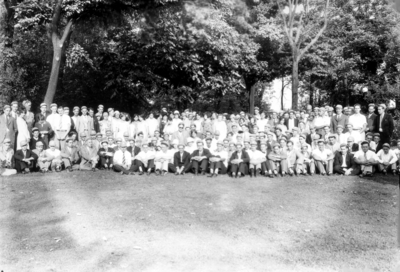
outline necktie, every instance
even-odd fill
[[[123,151],[122,164],[125,165],[126,163],[126,161],[124,152]]]

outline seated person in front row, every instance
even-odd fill
[[[297,177],[297,175],[302,173],[304,158],[302,154],[298,150],[294,148],[294,144],[290,139],[287,143],[287,158],[288,170],[288,174],[292,176],[294,173]]]
[[[100,167],[101,171],[102,169],[111,170],[113,167],[113,163],[114,149],[108,146],[108,141],[105,139],[101,141],[101,143],[102,147],[99,149],[98,154],[100,162]]]
[[[173,154],[168,150],[169,144],[165,141],[161,143],[161,150],[156,152],[154,161],[155,163],[156,175],[166,175],[169,171],[173,173],[175,172],[175,168],[173,164],[172,165],[173,158]]]
[[[60,172],[61,170],[62,161],[61,158],[61,154],[60,150],[56,148],[56,145],[54,141],[52,139],[49,144],[49,148],[46,150],[45,157],[46,161],[49,162],[49,167],[50,167],[52,171]],[[49,169],[45,170],[48,171],[48,170]]]
[[[42,141],[38,141],[37,143],[36,141],[36,148],[32,150],[36,155],[38,157],[35,170],[37,170],[43,173],[47,172],[49,169],[50,163],[51,162],[47,160],[46,155],[46,150],[44,150],[44,144]]]
[[[312,156],[310,145],[306,144],[301,146],[301,153],[303,157],[304,161],[303,162],[303,167],[301,170],[303,175],[307,175],[309,173],[315,173],[315,164],[313,159]]]
[[[62,161],[67,171],[71,172],[74,170],[79,170],[80,168],[79,161],[80,163],[80,157],[78,152],[78,148],[73,145],[73,141],[74,141],[72,138],[68,138],[64,147],[61,153],[61,155]]]
[[[217,144],[217,149],[214,151],[209,159],[210,163],[210,175],[207,177],[217,177],[219,173],[222,174],[226,174],[227,170],[228,160],[228,153],[224,148],[223,143],[224,142],[220,141]]]
[[[86,144],[82,145],[79,152],[80,152],[81,157],[80,170],[89,170],[96,171],[96,166],[99,160],[99,156],[97,154],[98,152],[96,148],[93,144],[93,140],[89,138],[86,142]]]
[[[285,150],[281,149],[279,144],[277,143],[273,146],[273,150],[267,155],[268,159],[270,168],[270,177],[278,176],[279,172],[283,176],[285,176],[288,170],[287,159],[287,154]]]
[[[26,140],[20,142],[20,145],[21,149],[16,151],[15,155],[14,156],[15,161],[15,165],[17,172],[25,174],[30,172],[31,170],[29,169],[33,169],[37,159],[37,157],[35,153],[28,149],[28,144]]]
[[[250,145],[251,145],[250,150],[247,150],[250,159],[249,164],[250,177],[256,177],[258,171],[261,171],[262,174],[267,173],[268,173],[268,168],[269,168],[266,163],[267,159],[265,154],[259,150],[257,150],[257,142],[251,142]]]
[[[378,160],[379,162],[378,167],[380,171],[386,175],[390,170],[394,176],[395,174],[396,176],[396,163],[398,159],[395,152],[394,151],[390,149],[390,145],[388,143],[384,143],[386,144],[383,144],[382,148],[377,154]]]
[[[250,161],[250,158],[247,152],[243,150],[243,144],[239,142],[237,143],[236,144],[236,151],[231,155],[230,162],[230,176],[235,178],[240,177],[244,177],[248,172],[248,165]]]
[[[345,144],[341,144],[340,147],[340,151],[335,154],[334,161],[334,172],[341,175],[357,175],[359,171],[358,167],[355,165],[353,155],[349,150],[347,145]]]
[[[131,153],[127,151],[127,146],[125,142],[121,142],[121,144],[119,148],[115,151],[113,159],[113,168],[115,172],[119,172],[123,175],[133,175],[134,173],[130,171],[131,167],[132,160],[131,159]]]
[[[374,166],[378,164],[379,160],[378,156],[374,152],[369,149],[369,144],[367,141],[363,141],[362,143],[361,141],[361,150],[357,151],[354,155],[354,160],[357,165],[361,168],[361,174],[358,176],[362,177],[366,176],[373,177],[374,170]]]
[[[175,175],[184,175],[184,173],[188,172],[190,169],[191,164],[190,163],[190,153],[184,150],[185,149],[185,145],[183,144],[178,144],[178,149],[179,151],[174,154],[174,166],[176,170]]]
[[[319,140],[318,143],[318,148],[314,150],[313,150],[312,154],[314,161],[316,167],[321,175],[323,175],[327,174],[328,176],[332,174],[333,172],[333,162],[334,156],[331,150],[325,148],[325,144],[323,140]]]
[[[17,174],[17,172],[14,168],[14,164],[13,160],[14,152],[13,148],[11,148],[11,141],[9,138],[5,138],[2,145],[0,148],[0,174],[3,176],[8,176],[12,175]]]
[[[143,175],[145,171],[149,176],[155,167],[154,163],[155,155],[155,151],[151,150],[150,151],[149,145],[153,145],[151,142],[148,146],[148,144],[143,144],[141,150],[136,156],[136,160],[135,171],[139,170],[139,175]]]
[[[208,167],[209,158],[211,157],[211,154],[209,150],[204,148],[204,143],[200,141],[197,142],[197,147],[198,149],[194,151],[191,155],[191,159],[192,167],[193,170],[195,175],[198,175],[200,171],[202,175],[205,175]]]

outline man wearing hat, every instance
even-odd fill
[[[103,169],[110,170],[113,168],[113,160],[114,152],[115,152],[113,148],[109,147],[107,139],[103,139],[101,142],[101,147],[98,152],[98,154],[100,162],[100,170],[105,170]]]
[[[99,121],[101,121],[103,116],[104,110],[104,106],[100,104],[97,109],[96,117],[97,117]]]
[[[331,175],[333,172],[333,165],[334,155],[331,150],[325,148],[325,144],[324,140],[320,139],[319,141],[318,139],[318,148],[313,150],[312,154],[314,161],[316,167],[321,175]]]
[[[78,134],[80,135],[85,132],[86,133],[90,133],[92,129],[93,125],[93,121],[91,117],[88,115],[88,111],[86,106],[82,106],[81,109],[82,114],[79,118],[79,125]]]
[[[64,114],[64,107],[60,106],[59,108],[58,106],[59,122],[58,127],[54,128],[56,136],[55,137],[56,146],[58,141],[59,149],[63,150],[65,145],[67,136],[70,131],[71,127],[71,118],[68,116]]]
[[[60,131],[60,116],[57,112],[57,105],[56,103],[52,103],[50,106],[51,114],[48,115],[46,119],[46,120],[50,125],[52,129],[52,133],[49,133],[49,135],[50,139],[54,141],[57,148],[58,150],[60,147],[58,139],[57,132],[59,129]]]
[[[96,166],[99,160],[99,157],[97,153],[98,151],[93,144],[93,140],[89,138],[86,142],[86,144],[82,146],[79,152],[80,152],[81,157],[80,170],[89,170],[96,171]],[[129,160],[129,167],[131,162]]]
[[[36,154],[32,152],[32,151],[28,149],[28,145],[27,141],[23,140],[25,141],[21,141],[20,145],[21,149],[16,151],[15,156],[14,154],[15,163],[15,167],[18,173],[28,174],[30,171],[34,166],[37,159]]]
[[[126,150],[127,146],[125,142],[122,142],[120,147],[119,150],[115,151],[113,158],[113,168],[115,172],[119,172],[123,175],[134,175],[134,173],[130,171],[132,161],[131,154]]]
[[[89,107],[88,112],[91,119],[90,126],[91,124],[91,130],[94,130],[96,133],[100,133],[100,126],[99,121],[100,123],[100,118],[98,116],[94,114],[94,109]]]
[[[17,119],[18,115],[17,113],[18,109],[18,103],[17,101],[13,101],[12,103],[11,101],[11,109],[10,114],[13,118]]]
[[[349,124],[351,124],[353,129],[352,135],[355,139],[355,142],[358,143],[365,140],[365,132],[367,125],[367,120],[365,115],[361,114],[361,105],[359,104],[355,104],[354,109],[355,113],[349,117],[348,125]]]
[[[298,122],[300,121],[296,118],[295,117],[295,113],[292,109],[289,113],[289,118],[284,120],[284,124],[287,128],[288,130],[292,130],[293,128],[298,127]]]
[[[236,145],[236,150],[231,156],[229,160],[230,164],[230,176],[235,178],[239,177],[243,177],[248,174],[250,158],[248,153],[247,152],[243,150],[243,144],[239,142]]]
[[[335,154],[334,161],[334,173],[335,173],[348,176],[349,175],[355,175],[359,174],[354,170],[357,170],[357,166],[356,168],[353,161],[353,154],[350,153],[347,145],[345,144],[341,144],[340,147],[340,151],[339,151]]]
[[[379,163],[378,166],[379,170],[386,175],[387,175],[387,173],[391,171],[394,176],[396,173],[396,164],[398,160],[397,156],[394,150],[391,150],[391,148],[389,144],[384,142],[382,150],[380,150],[377,154]]]
[[[258,171],[261,171],[262,174],[266,173],[267,175],[268,171],[268,167],[266,167],[266,159],[267,161],[266,155],[259,150],[257,150],[258,145],[257,142],[251,142],[250,145],[251,146],[249,150],[246,150],[249,156],[249,169],[250,177],[256,177]],[[264,169],[262,169],[262,165],[264,165]]]
[[[378,111],[379,115],[375,118],[375,132],[380,134],[380,139],[382,143],[386,143],[391,144],[391,139],[393,134],[394,128],[394,124],[392,116],[389,113],[385,112],[386,108],[386,104],[382,104],[378,105]]]
[[[47,172],[49,170],[50,162],[51,161],[47,160],[46,153],[46,149],[45,151],[43,142],[39,141],[35,143],[37,144],[36,145],[32,151],[32,152],[36,154],[37,159],[36,166],[36,170],[38,170],[43,173]]]
[[[25,107],[26,112],[24,116],[24,120],[26,121],[28,128],[28,130],[30,133],[34,124],[34,121],[35,117],[32,111],[31,110],[31,101],[27,100],[26,99],[23,103],[24,109]]]
[[[367,141],[363,141],[360,145],[361,145],[361,150],[357,151],[354,155],[354,160],[357,165],[361,168],[361,174],[358,176],[362,177],[366,176],[373,177],[374,170],[374,166],[378,164],[379,163],[379,159],[376,153],[370,150],[369,149],[369,144]]]
[[[293,141],[289,140],[287,143],[287,148],[286,153],[287,155],[288,173],[291,176],[301,174],[303,168],[304,158],[301,152],[297,149],[296,149]]]
[[[174,116],[172,120],[172,129],[173,127],[172,133],[176,131],[178,131],[179,125],[179,124],[183,122],[182,121],[179,117],[179,111],[175,110],[174,112]]]
[[[354,138],[351,136],[350,135],[347,139],[347,143],[348,151],[353,154],[358,151],[359,151],[359,145],[354,142]]]
[[[154,161],[156,152],[154,150],[150,150],[153,145],[152,143],[148,144],[146,143],[145,142],[139,150],[141,151],[136,155],[135,156],[135,165],[132,165],[131,170],[132,171],[139,171],[139,175],[143,175],[145,171],[149,176],[155,167]]]
[[[369,144],[370,146],[370,150],[374,151],[375,153],[376,151],[376,147],[377,147],[375,142],[374,141],[374,133],[370,132],[367,132],[366,135],[366,140]]]
[[[369,132],[374,132],[375,130],[375,120],[377,116],[375,113],[375,104],[369,104],[368,107],[368,114],[366,115],[367,121],[366,133]]]
[[[79,170],[80,166],[79,167],[80,157],[78,151],[78,149],[74,146],[73,145],[73,139],[69,137],[66,141],[66,145],[64,147],[61,152],[61,158],[64,165],[67,171],[71,172],[74,170]]]
[[[177,170],[176,169],[173,164],[174,154],[173,154],[168,150],[169,146],[170,145],[166,142],[164,140],[161,144],[161,150],[160,150],[156,152],[154,161],[155,165],[155,171],[157,176],[162,175],[166,175],[169,171],[173,173]]]
[[[373,137],[375,145],[375,152],[377,152],[381,150],[383,146],[383,144],[384,144],[380,138],[380,133],[374,133],[374,137]]]
[[[32,128],[32,138],[30,140],[29,145],[29,149],[33,150],[34,149],[36,148],[36,143],[40,141],[41,141],[39,133],[39,129],[37,127],[33,127],[35,128]]]
[[[336,115],[335,115],[331,117],[330,126],[330,131],[333,133],[337,133],[337,130],[338,126],[343,126],[341,127],[345,128],[348,122],[348,116],[344,115],[342,111],[343,108],[342,105],[337,105],[336,108]]]
[[[78,133],[79,133],[80,122],[80,118],[79,114],[80,108],[77,106],[76,105],[73,109],[73,116],[71,118],[72,130]]]
[[[47,107],[46,103],[41,103],[40,106],[40,112],[35,115],[35,124],[39,122],[40,118],[40,116],[43,116],[45,121],[46,119],[49,114],[47,111]]]
[[[347,140],[348,136],[346,133],[343,133],[344,129],[345,128],[341,125],[338,125],[336,129],[337,137],[337,142],[340,144],[347,144]]]
[[[214,151],[209,159],[210,163],[210,175],[207,177],[217,177],[219,173],[220,174],[225,174],[227,173],[229,156],[227,150],[225,150],[224,145],[222,141],[218,141],[217,144],[217,149]]]
[[[3,176],[7,176],[16,174],[17,172],[14,168],[14,159],[13,161],[14,151],[12,147],[11,149],[11,140],[7,137],[0,146],[0,174]]]
[[[181,144],[185,145],[187,144],[187,140],[189,137],[189,133],[185,130],[184,129],[184,123],[182,122],[181,121],[178,125],[178,130],[174,132],[173,132],[172,136],[172,140],[178,140],[178,143]]]
[[[4,112],[0,117],[0,143],[2,143],[3,142],[5,138],[7,138],[11,140],[11,147],[15,149],[16,145],[15,143],[16,137],[16,135],[18,131],[17,126],[16,119],[11,116],[10,115],[11,108],[9,105],[5,105],[4,108]]]
[[[340,151],[340,144],[337,142],[336,137],[338,137],[334,134],[330,134],[332,135],[329,135],[327,145],[326,143],[326,148],[330,150],[334,155],[338,152]]]
[[[61,157],[61,152],[56,146],[56,145],[55,141],[51,140],[49,143],[49,147],[46,151],[46,160],[49,161],[49,164],[52,171],[60,172],[62,170],[61,166],[62,162]]]
[[[208,149],[204,148],[204,144],[201,140],[196,143],[197,148],[191,155],[191,166],[193,170],[195,175],[197,175],[200,173],[205,176],[208,166],[209,158],[211,157],[211,153]]]
[[[318,115],[315,117],[314,122],[315,127],[318,134],[322,135],[323,138],[325,135],[324,127],[326,126],[330,126],[331,120],[331,118],[330,117],[325,115],[325,108],[322,107],[318,109]]]
[[[287,158],[287,156],[286,149],[281,149],[281,145],[277,143],[273,146],[273,150],[267,156],[270,168],[270,169],[269,173],[272,178],[274,174],[277,177],[279,173],[283,176],[285,176],[288,171]]]

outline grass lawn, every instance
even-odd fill
[[[231,179],[223,176],[213,179],[189,175],[176,177],[171,174],[165,177],[145,176],[123,176],[108,172],[63,173],[22,175],[0,179],[0,271],[141,271],[310,271],[393,271],[400,259],[400,253],[396,246],[396,229],[398,177],[375,176],[371,179],[361,179],[357,177],[308,177],[269,179],[260,177],[256,178]]]

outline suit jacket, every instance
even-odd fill
[[[337,133],[337,126],[339,125],[343,126],[344,130],[346,130],[346,126],[348,122],[348,116],[341,114],[341,116],[339,119],[336,115],[331,117],[330,127],[330,131],[333,133]]]
[[[41,113],[37,113],[35,116],[35,121],[34,119],[35,123],[35,124],[39,122],[40,118],[41,114],[42,115]],[[47,113],[46,111],[44,118],[45,116],[44,120],[48,119],[47,118],[50,114],[51,113],[47,111]]]
[[[14,158],[19,161],[23,161],[21,160],[24,159],[32,157],[35,159],[33,160],[37,160],[38,157],[37,156],[34,152],[28,149],[27,148],[26,153],[25,157],[22,151],[23,150],[17,150],[15,154],[14,153]]]
[[[337,167],[341,168],[341,167],[343,163],[343,157],[341,152],[337,152],[335,155],[334,160],[334,165],[335,169]],[[353,166],[353,154],[347,152],[346,157],[346,162],[347,168],[352,168]]]
[[[189,152],[185,151],[184,150],[182,158],[182,162],[185,167],[186,168],[190,163],[190,157],[191,157]],[[179,151],[174,154],[174,166],[177,167],[180,165],[181,165],[181,158],[180,153]]]
[[[242,159],[244,163],[249,163],[250,159],[250,158],[247,152],[243,150],[241,151],[241,155],[240,159]],[[229,160],[230,163],[232,160],[239,159],[238,156],[238,151],[234,151]]]
[[[394,128],[393,118],[392,117],[389,113],[385,113],[381,124],[382,130],[381,134],[382,134],[387,137],[392,137],[393,132]],[[380,124],[380,115],[377,115],[375,119],[375,132],[379,132]]]
[[[10,116],[8,117],[8,121],[6,121],[6,117],[3,113],[0,117],[0,140],[1,144],[3,142],[5,138],[9,138],[11,141],[13,143],[15,139],[15,135],[18,130],[17,127],[16,119]],[[9,130],[7,134],[7,129]]]
[[[212,155],[209,150],[204,148],[203,151],[202,156],[206,156],[207,158],[207,159],[211,157]],[[191,158],[194,157],[199,156],[199,151],[198,149],[196,150],[191,154]]]
[[[367,121],[367,127],[369,132],[374,132],[375,130],[375,122],[376,122],[375,120],[377,116],[375,113],[372,113],[370,117],[368,117],[369,114],[366,115]]]
[[[77,162],[80,158],[78,151],[78,147],[77,149],[74,145],[71,149],[70,151],[67,147],[66,145],[63,150],[61,152],[61,158],[72,158],[72,162]]]
[[[103,147],[99,149],[98,153],[99,157],[103,157],[107,156],[105,154],[101,154],[101,152],[106,152],[113,153],[114,155],[115,151],[113,148],[109,147],[108,147],[106,151]]]
[[[95,115],[91,118],[93,118],[93,128],[96,132],[97,133],[101,132],[100,131],[100,126],[98,117]]]
[[[45,143],[41,140],[40,135],[39,138],[37,140],[32,137],[30,140],[29,145],[30,149],[32,150],[36,149],[36,143],[38,142],[42,142],[44,146],[44,149],[47,149],[47,147]]]
[[[132,146],[128,146],[130,147],[127,147],[127,151],[133,155],[134,156],[138,155],[138,154],[141,150],[139,147],[135,146],[133,152],[132,151]]]

